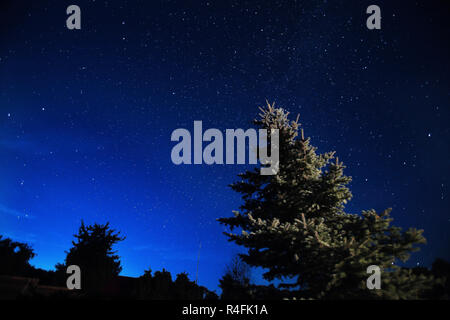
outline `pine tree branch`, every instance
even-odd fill
[[[321,240],[320,239],[318,234],[316,230],[314,233],[314,234],[317,241],[322,245],[328,247],[332,247],[329,244]]]
[[[303,223],[304,229],[307,229],[307,225],[306,220],[304,213],[301,214],[301,215]]]

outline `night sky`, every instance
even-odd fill
[[[37,267],[50,269],[63,260],[82,219],[87,223],[109,223],[128,238],[117,246],[123,267],[122,275],[139,276],[149,267],[154,271],[166,268],[174,275],[185,270],[194,280],[200,244],[199,283],[215,290],[226,265],[241,248],[228,242],[215,218],[231,215],[243,201],[228,186],[248,165],[174,165],[171,161],[171,132],[179,127],[193,131],[193,120],[202,120],[204,129],[250,128],[266,98],[300,116],[307,135],[320,152],[334,150],[347,167],[346,173],[354,178],[350,187],[355,198],[345,207],[348,212],[357,213],[363,210],[393,208],[394,223],[402,227],[424,228],[428,244],[411,258],[409,265],[429,266],[437,256],[450,260],[449,167],[450,40],[449,5],[444,1],[196,1],[46,1],[2,0],[0,7],[0,235],[32,244],[37,256],[30,262]],[[66,9],[71,3],[81,7],[81,30],[67,30]],[[380,5],[382,18],[381,30],[368,30],[366,8],[372,4]]]

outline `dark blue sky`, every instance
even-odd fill
[[[63,260],[82,218],[88,223],[108,221],[128,238],[117,247],[122,260],[123,275],[138,276],[146,269],[158,270],[164,267],[174,274],[186,270],[194,279],[199,246],[201,241],[199,283],[215,290],[226,263],[241,249],[228,242],[215,218],[229,216],[241,203],[239,196],[227,187],[246,166],[230,165],[175,166],[171,161],[171,132],[179,127],[193,130],[193,120],[203,120],[203,128],[248,128],[267,98],[295,114],[299,113],[306,133],[321,152],[335,150],[353,178],[351,187],[354,197],[347,207],[348,212],[392,207],[395,223],[403,227],[424,228],[428,244],[410,260],[412,265],[429,265],[437,257],[450,258],[449,170],[450,30],[448,21],[449,6],[443,1],[316,1],[99,1],[10,1],[0,4],[0,234],[32,245],[38,255],[31,261],[36,266],[49,269]],[[65,25],[67,5],[79,4],[82,14],[82,29],[69,31]],[[382,30],[366,29],[366,7],[372,4],[381,6]]]

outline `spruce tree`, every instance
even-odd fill
[[[279,279],[282,287],[288,287],[300,297],[324,299],[353,298],[413,299],[420,297],[421,292],[430,287],[431,277],[413,274],[411,270],[398,267],[398,262],[407,260],[411,252],[417,250],[417,244],[426,243],[422,234],[423,230],[410,229],[406,231],[391,225],[390,208],[378,214],[374,209],[358,214],[344,213],[344,205],[353,197],[347,186],[352,179],[344,174],[344,164],[331,152],[317,154],[317,149],[310,144],[310,139],[305,137],[298,118],[294,121],[289,120],[289,112],[268,103],[255,123],[261,129],[279,129],[279,172],[275,175],[261,175],[259,169],[255,168],[239,175],[240,180],[231,185],[232,189],[242,194],[244,202],[239,211],[234,211],[234,216],[217,219],[231,230],[225,233],[231,241],[248,249],[247,253],[241,255],[243,260],[250,265],[265,268],[264,277],[269,281]],[[366,285],[367,269],[371,264],[381,268],[381,290],[369,290]]]
[[[82,289],[86,292],[93,294],[97,294],[103,290],[106,283],[114,277],[119,275],[122,269],[119,257],[113,249],[113,246],[119,242],[125,240],[125,237],[121,237],[120,233],[110,227],[109,223],[103,224],[95,224],[86,226],[82,220],[77,234],[74,235],[76,241],[72,241],[73,246],[67,253],[64,265],[59,264],[55,267],[59,270],[64,270],[70,265],[79,265],[82,275],[81,279],[82,283]]]

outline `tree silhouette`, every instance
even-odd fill
[[[172,292],[171,293],[172,278],[171,274],[166,269],[165,271],[164,267],[162,271],[156,271],[153,276],[152,279],[152,283],[153,293],[152,295],[153,299],[170,299]]]
[[[73,236],[77,239],[72,241],[73,247],[67,253],[64,268],[70,265],[78,265],[81,270],[82,289],[86,292],[96,294],[100,293],[107,281],[120,273],[122,269],[119,257],[113,249],[113,246],[120,241],[124,241],[125,237],[121,237],[120,233],[110,228],[109,223],[103,224],[97,224],[86,226],[82,220],[78,233]],[[57,269],[61,269],[62,265],[56,265]]]
[[[225,273],[219,281],[219,286],[222,290],[221,299],[227,300],[231,300],[248,299],[252,298],[250,292],[250,266],[243,261],[239,256],[234,256],[230,264],[226,268]]]
[[[436,299],[443,299],[450,300],[450,263],[440,258],[437,258],[432,265],[431,271],[433,275],[437,278],[441,279],[441,283],[435,286],[433,290],[431,298]]]
[[[9,238],[4,238],[4,240],[0,234],[0,275],[18,275],[22,276],[29,272],[30,268],[29,260],[35,256],[32,248],[27,244],[13,241]]]
[[[204,287],[198,286],[195,282],[190,280],[187,273],[183,272],[178,274],[175,281],[173,281],[170,272],[164,269],[161,271],[156,271],[153,276],[150,269],[145,271],[143,275],[139,278],[140,282],[140,289],[139,298],[151,300],[200,300],[204,299],[213,300],[218,298],[216,294],[208,290]]]

